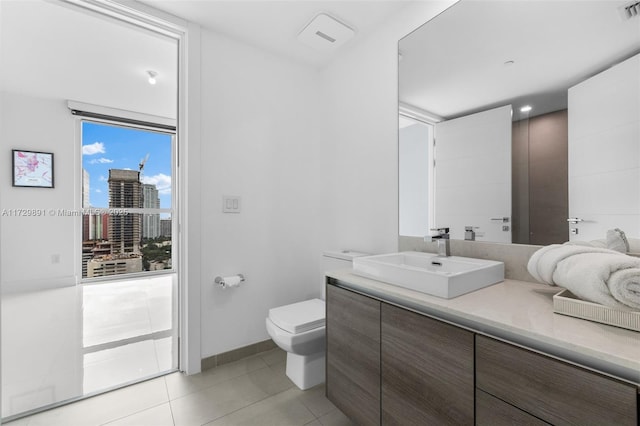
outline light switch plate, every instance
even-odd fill
[[[240,213],[241,209],[241,197],[237,196],[228,196],[224,195],[222,202],[223,209],[223,213]]]

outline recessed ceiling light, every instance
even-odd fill
[[[157,81],[156,80],[156,76],[159,74],[155,71],[149,70],[147,73],[149,77],[148,78],[148,83],[152,85],[155,85]]]
[[[532,109],[533,108],[529,105],[527,105],[520,108],[521,113],[522,112],[530,112]]]

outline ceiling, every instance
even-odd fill
[[[555,98],[544,97],[549,110],[566,101],[566,93],[557,95],[559,88],[563,89],[600,70],[615,59],[639,50],[640,18],[623,22],[618,9],[628,2],[623,0],[577,1],[483,1],[463,0],[401,41],[400,100],[443,117],[453,117],[492,105],[529,100],[534,93],[557,93]],[[0,0],[0,42],[0,88],[12,92],[42,97],[69,99],[174,118],[176,109],[177,79],[176,42],[168,38],[104,18],[58,1],[42,0]],[[148,5],[196,23],[208,29],[309,66],[321,67],[331,61],[335,53],[314,50],[298,41],[297,34],[318,13],[329,13],[356,30],[356,35],[342,49],[373,32],[384,21],[411,2],[403,0],[308,0],[282,1],[260,0],[143,0]],[[146,70],[158,71],[158,85],[152,86],[146,83]],[[516,62],[510,66],[503,65],[508,59]]]
[[[67,99],[172,118],[176,117],[177,81],[177,42],[166,37],[90,13],[78,8],[48,1],[22,1],[0,0],[1,16],[0,88],[9,92],[44,98]],[[147,83],[147,70],[158,71],[157,84],[153,86]]]
[[[43,98],[66,99],[172,118],[176,118],[177,86],[177,43],[170,38],[104,17],[58,0],[0,0],[0,90]],[[320,12],[331,14],[357,31],[355,36],[346,46],[374,31],[381,22],[409,3],[403,0],[310,1],[302,0],[290,1],[148,0],[143,3],[200,25],[208,29],[312,67],[321,67],[329,62],[336,53],[316,51],[297,40],[298,33]],[[158,72],[157,83],[154,87],[146,82],[148,69]]]
[[[566,108],[567,88],[640,51],[640,16],[626,20],[622,18],[621,7],[628,4],[631,0],[559,1],[478,1],[462,0],[401,41],[399,47],[401,53],[399,95],[401,102],[447,119],[510,103],[517,109],[524,104],[533,104],[534,109],[529,116]],[[514,119],[519,116],[516,109]]]
[[[210,30],[287,57],[300,62],[319,67],[329,62],[334,53],[318,51],[297,41],[297,34],[319,13],[329,14],[356,31],[354,39],[362,38],[372,32],[386,19],[412,2],[405,0],[287,0],[283,1],[261,0],[144,0],[140,2],[198,24]]]

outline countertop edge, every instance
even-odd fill
[[[602,347],[596,349],[559,339],[551,335],[539,333],[532,330],[463,311],[447,304],[454,304],[453,300],[464,298],[467,303],[488,290],[486,288],[452,299],[441,299],[352,274],[350,269],[325,272],[331,284],[341,287],[438,319],[483,335],[507,342],[614,378],[628,382],[640,388],[640,356],[637,362],[619,357],[603,340]],[[495,286],[518,284],[517,280],[505,280]],[[568,321],[587,321],[571,317]],[[640,352],[640,333],[638,333],[638,347]],[[604,326],[616,330],[614,326]],[[534,283],[520,282],[529,285]],[[629,330],[628,333],[637,333]]]

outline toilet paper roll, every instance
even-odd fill
[[[218,281],[217,279],[216,282],[218,282],[222,288],[231,288],[238,287],[243,280],[243,277],[242,277],[238,275],[233,275],[235,276],[228,276],[222,277],[222,279]]]

